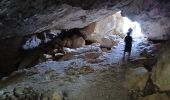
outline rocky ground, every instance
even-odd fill
[[[105,49],[101,49],[98,44],[87,45],[83,47],[75,49],[64,48],[66,53],[59,61],[55,61],[47,57],[46,60],[38,64],[34,67],[19,70],[14,72],[8,77],[4,77],[0,82],[0,100],[140,100],[143,96],[147,96],[150,94],[155,94],[152,96],[156,96],[160,97],[167,94],[162,94],[156,93],[155,89],[155,85],[151,84],[150,79],[151,74],[150,70],[156,62],[155,57],[157,57],[156,52],[158,52],[158,47],[160,47],[160,44],[153,44],[143,40],[139,39],[134,39],[133,45],[132,56],[130,60],[123,60],[123,50],[124,46],[122,38],[118,43],[109,50]],[[147,97],[143,100],[153,100],[148,97]],[[168,100],[167,98],[163,100]]]

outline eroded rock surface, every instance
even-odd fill
[[[170,58],[169,60],[170,56],[170,52],[168,49],[167,51],[163,53],[162,57],[158,60],[158,63],[154,66],[152,75],[152,79],[155,85],[157,85],[160,90],[163,91],[169,91],[170,89],[170,78],[169,80],[170,72],[169,74],[170,66]]]

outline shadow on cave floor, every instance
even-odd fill
[[[131,100],[128,94],[128,90],[124,87],[125,77],[125,72],[127,67],[126,63],[122,61],[123,53],[124,46],[123,39],[120,39],[119,43],[110,50],[112,51],[106,52],[100,52],[99,47],[90,45],[85,47],[82,47],[82,49],[77,49],[76,54],[74,50],[74,57],[69,60],[57,61],[59,62],[53,61],[49,61],[36,65],[36,66],[29,69],[21,70],[13,74],[15,76],[19,78],[11,79],[10,77],[1,81],[0,82],[0,95],[7,91],[9,92],[13,91],[14,88],[19,87],[31,87],[36,90],[40,92],[48,90],[56,89],[56,90],[66,94],[68,95],[64,98],[68,98],[68,100]],[[135,39],[133,43],[132,55],[131,59],[135,59],[135,58],[139,57],[139,50],[138,46],[143,40],[139,39]],[[22,73],[19,77],[18,74],[18,73]]]

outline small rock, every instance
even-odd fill
[[[24,95],[24,93],[25,89],[22,87],[16,87],[16,89],[15,87],[13,91],[15,96],[18,97],[22,95]]]
[[[95,72],[94,71],[94,69],[89,66],[84,66],[80,68],[80,73],[84,74],[89,73]]]
[[[62,100],[63,97],[62,97],[61,93],[55,90],[50,90],[52,91],[46,91],[46,92],[42,94],[41,99],[42,100]]]

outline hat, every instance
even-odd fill
[[[134,30],[130,27],[128,30],[128,32],[132,32]]]

